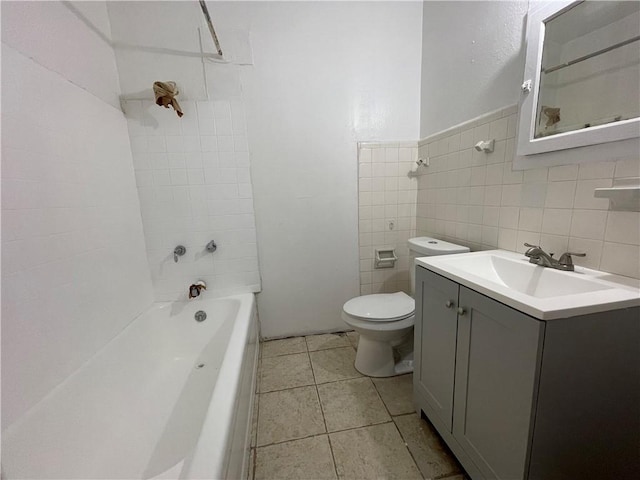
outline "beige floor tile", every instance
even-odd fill
[[[307,351],[306,343],[304,337],[295,337],[289,338],[262,342],[262,358],[268,358],[283,355],[299,353],[302,353]]]
[[[329,334],[314,335],[305,337],[309,351],[314,351],[342,347],[350,346],[350,343],[345,333],[338,334],[331,333]]]
[[[257,438],[257,445],[260,446],[312,436],[326,432],[325,425],[315,385],[311,386],[261,394],[260,399]]]
[[[261,372],[260,391],[261,393],[314,384],[314,379],[313,374],[307,353],[296,354],[267,358],[263,358],[261,362]]]
[[[368,377],[354,379],[318,385],[318,391],[327,427],[329,432],[381,423],[390,421],[390,418],[371,381]]]
[[[388,410],[391,415],[400,415],[414,412],[415,408],[413,404],[413,387],[412,374],[398,376],[385,378],[373,378],[372,380],[382,399]]]
[[[354,368],[355,354],[354,348],[348,347],[343,347],[334,349],[309,352],[313,368],[316,383],[318,384],[360,377],[363,376]]]
[[[444,444],[436,432],[429,423],[423,420],[416,414],[398,416],[393,418],[424,477],[428,479],[448,476],[461,473],[461,469],[453,456],[449,453]]]
[[[358,332],[353,331],[351,332],[347,332],[347,336],[349,340],[353,347],[357,349],[359,339],[359,335],[360,336]]]
[[[323,435],[260,448],[257,449],[255,480],[271,480],[336,479],[335,469],[327,436]]]
[[[421,479],[420,473],[393,423],[388,423],[372,426],[330,434],[330,439],[338,473],[338,477],[342,479],[396,479],[400,480]]]

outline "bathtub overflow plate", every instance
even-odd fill
[[[206,312],[202,311],[197,311],[194,316],[194,317],[197,322],[201,322],[205,320],[207,317],[207,316]]]

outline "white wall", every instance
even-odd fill
[[[152,295],[126,123],[121,111],[111,106],[117,103],[117,74],[113,52],[103,39],[61,3],[2,3],[2,424],[3,430],[96,352],[151,303]],[[108,31],[105,4],[84,5],[99,26]]]
[[[426,1],[423,8],[421,115],[420,139],[493,110],[517,103],[523,76],[524,52],[523,33],[528,1],[507,2],[495,1],[460,2]]]
[[[197,2],[112,2],[109,8],[123,98],[129,129],[149,262],[156,300],[186,300],[190,284],[203,279],[207,284],[206,296],[219,296],[260,290],[255,226],[244,103],[240,86],[239,66],[205,62],[200,58],[200,38],[197,27],[203,28],[202,40],[207,52],[212,50],[212,43]],[[176,81],[180,90],[178,98],[185,116],[178,118],[174,111],[155,105],[152,85],[155,80]],[[227,42],[227,22],[215,21],[228,58],[234,55],[234,46]],[[177,244],[185,246],[188,252],[175,264],[172,253]],[[208,253],[204,248],[211,239],[219,246],[215,253]],[[166,28],[166,19],[171,19],[171,28]]]
[[[258,299],[263,335],[268,337],[344,329],[340,314],[345,301],[359,294],[358,243],[357,141],[386,140],[416,140],[418,132],[420,74],[421,2],[260,2],[241,5],[221,4],[209,3],[214,18],[248,15],[255,66],[241,70],[245,94],[263,290]]]
[[[106,9],[106,2],[73,2],[70,7],[57,1],[2,2],[2,38],[4,42],[31,58],[39,64],[66,79],[73,84],[89,92],[114,107],[119,108],[119,94],[118,75],[113,50],[109,44],[110,27]],[[78,13],[84,16],[87,21],[79,17]]]

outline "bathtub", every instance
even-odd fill
[[[245,294],[231,297],[156,304],[140,316],[83,366],[22,417],[2,433],[2,462],[3,478],[114,479],[190,479],[247,478],[251,423],[258,357],[258,331],[254,295]],[[197,323],[193,316],[197,310],[206,311],[207,319]]]

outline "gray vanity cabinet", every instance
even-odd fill
[[[640,478],[640,348],[640,308],[636,307],[545,322],[538,320],[419,266],[416,270],[416,314],[414,352],[414,397],[418,414],[424,412],[472,479],[536,480],[567,479]]]
[[[422,276],[418,284],[429,291],[429,295],[421,296],[421,307],[424,312],[429,312],[430,321],[415,326],[416,335],[420,328],[421,347],[418,351],[414,350],[414,358],[419,351],[418,364],[424,367],[414,373],[414,378],[418,379],[422,394],[428,399],[432,414],[437,417],[448,430],[452,429],[453,399],[456,353],[458,284],[434,274]]]
[[[456,441],[450,447],[473,476],[467,465],[474,465],[478,470],[474,477],[514,479],[523,477],[525,469],[539,340],[544,324],[423,268],[417,268],[416,299],[415,354],[418,360],[414,373],[414,386],[426,402],[423,409],[434,425]],[[466,462],[460,456],[470,459]]]
[[[459,302],[464,311],[458,318],[458,325],[454,403],[453,435],[486,478],[516,479],[524,478],[539,351],[539,341],[545,324],[462,286],[459,292]],[[424,317],[427,324],[431,321],[427,312]]]

